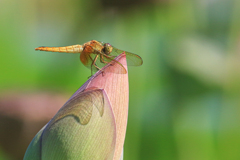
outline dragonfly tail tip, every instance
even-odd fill
[[[40,50],[44,47],[38,47],[36,48],[34,49],[36,50]]]

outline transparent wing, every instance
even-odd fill
[[[104,110],[104,106],[107,105],[105,102],[103,93],[101,89],[94,89],[92,90],[86,91],[79,94],[75,97],[74,98],[69,100],[59,111],[56,116],[57,118],[53,120],[55,122],[67,116],[72,116],[83,125],[87,125],[90,120],[92,115],[93,107],[96,107],[98,110],[100,114],[100,116],[103,116]]]
[[[110,57],[106,55],[100,54],[96,62],[96,65],[100,67],[101,68],[105,66],[106,64],[111,63],[109,64],[115,67],[110,67],[106,70],[103,71],[110,72],[118,74],[126,74],[127,72],[127,71],[123,65],[121,63],[114,59],[115,57],[116,56]]]
[[[127,73],[126,69],[125,68],[122,64],[115,60],[113,59],[117,56],[113,56],[111,57],[101,54],[89,54],[81,53],[80,58],[83,64],[88,68],[92,70],[92,72],[95,72],[99,70],[98,68],[102,68],[109,63],[112,65],[116,65],[114,67],[110,67],[113,69],[108,69],[107,72],[110,72],[119,74],[123,74]],[[95,62],[96,68],[93,64],[92,66],[94,60],[96,56],[98,56]]]
[[[143,63],[143,61],[141,57],[136,54],[122,50],[116,48],[112,46],[113,48],[112,52],[110,54],[111,56],[115,56],[115,57],[124,52],[125,52],[127,61],[127,65],[134,66],[141,66]],[[99,42],[103,45],[106,43],[104,42]]]
[[[142,65],[143,62],[141,57],[133,53],[132,53],[125,51],[127,61],[127,65],[134,66],[138,66]],[[124,52],[123,50],[118,49],[114,47],[113,48],[113,49],[111,53],[110,54],[110,55],[115,56],[116,56]]]
[[[99,71],[98,70],[96,67],[92,66],[93,61],[96,55],[96,54],[91,53],[91,54],[83,52],[80,54],[80,59],[83,64],[88,68],[91,69],[92,73],[93,72]]]

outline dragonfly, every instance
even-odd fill
[[[91,69],[91,76],[95,72],[99,70],[101,70],[104,72],[102,69],[105,65],[110,63],[115,65],[116,64],[117,65],[117,69],[113,70],[109,70],[108,72],[112,72],[120,74],[125,74],[128,72],[125,68],[121,63],[114,59],[115,58],[122,53],[126,53],[127,65],[132,66],[140,66],[144,63],[143,62],[142,58],[136,54],[132,53],[122,50],[116,48],[111,45],[111,44],[98,41],[94,40],[90,40],[92,41],[87,42],[82,45],[76,44],[78,45],[74,45],[62,47],[41,47],[35,48],[35,50],[53,52],[75,53],[80,53],[80,60],[87,68]]]

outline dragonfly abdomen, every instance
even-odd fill
[[[83,46],[81,45],[71,45],[73,46],[58,47],[39,47],[34,49],[36,50],[45,51],[54,52],[58,52],[73,53],[81,53],[83,50]]]

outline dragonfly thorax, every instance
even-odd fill
[[[108,55],[112,52],[113,48],[109,43],[105,43],[103,46],[103,47],[102,51],[107,55]]]

